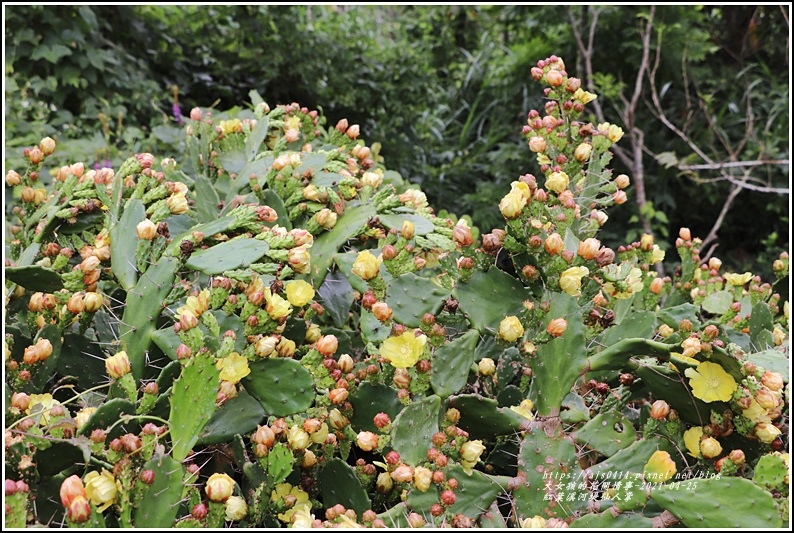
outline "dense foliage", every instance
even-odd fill
[[[718,243],[726,264],[756,271],[776,257],[775,249],[788,247],[788,76],[789,66],[788,15],[784,6],[408,6],[6,6],[6,164],[20,167],[19,151],[49,134],[59,141],[58,163],[85,158],[90,164],[120,163],[132,153],[168,148],[182,154],[181,112],[197,105],[227,110],[246,105],[253,89],[272,102],[294,102],[322,110],[332,122],[344,117],[358,124],[389,165],[423,190],[433,203],[453,212],[470,214],[478,228],[497,225],[499,192],[531,162],[519,132],[526,119],[519,110],[542,107],[542,99],[528,88],[526,73],[538,57],[561,53],[581,73],[587,89],[602,95],[589,118],[600,123],[608,113],[628,132],[627,144],[617,152],[616,168],[637,179],[638,188],[603,239],[614,245],[651,231],[666,250],[677,227],[685,224],[704,237],[707,257]],[[687,139],[659,123],[660,108]],[[630,110],[638,77],[641,81],[636,105]],[[645,48],[649,51],[648,69],[642,70]],[[659,95],[659,107],[653,103],[652,88]]]
[[[120,163],[98,168],[79,160],[56,166],[58,143],[49,136],[22,151],[23,165],[5,174],[13,194],[5,282],[5,525],[15,527],[64,524],[77,527],[420,527],[425,525],[464,527],[781,527],[789,518],[789,300],[777,290],[788,282],[789,256],[783,251],[761,275],[726,268],[718,257],[703,258],[700,239],[685,226],[676,231],[677,267],[655,268],[671,257],[648,232],[614,250],[599,239],[634,187],[632,177],[613,168],[613,156],[628,134],[618,124],[587,120],[596,99],[554,54],[528,67],[527,81],[540,84],[544,104],[526,109],[521,144],[529,147],[531,163],[499,190],[498,223],[488,233],[471,227],[471,218],[445,214],[385,163],[377,147],[363,141],[360,124],[328,117],[295,103],[271,107],[254,91],[250,109],[220,118],[196,106],[183,118],[186,152],[137,153]]]

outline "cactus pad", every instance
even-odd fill
[[[408,464],[415,465],[425,460],[427,452],[430,447],[432,435],[438,431],[438,422],[441,406],[441,400],[438,396],[433,395],[405,407],[393,421],[392,442],[394,449],[399,453],[402,460]]]
[[[598,451],[608,457],[629,446],[635,442],[636,432],[630,420],[620,412],[612,411],[599,413],[573,435],[576,442]]]
[[[193,253],[186,262],[186,266],[209,275],[220,274],[227,270],[246,267],[263,257],[270,247],[265,241],[251,238],[240,238],[215,245],[205,250],[199,250]]]
[[[520,282],[508,274],[492,266],[487,273],[475,271],[468,283],[458,285],[453,292],[453,296],[458,300],[460,308],[466,315],[472,325],[482,334],[488,329],[497,330],[501,321],[505,316],[518,315],[523,311],[523,301],[529,298],[528,292]],[[483,305],[484,300],[490,302],[498,302],[498,305]]]
[[[328,508],[337,504],[342,504],[345,508],[355,510],[359,516],[365,511],[370,509],[372,504],[366,491],[359,480],[353,468],[339,458],[330,459],[318,476],[321,486],[323,504]]]
[[[128,202],[120,219],[110,230],[111,268],[120,285],[126,290],[132,289],[138,281],[137,260],[138,239],[134,237],[136,233],[136,226],[146,218],[145,206],[141,200],[136,198]]]
[[[197,444],[211,444],[228,441],[236,434],[244,435],[253,432],[266,414],[258,401],[245,391],[240,391],[238,396],[229,400],[212,414],[211,418],[200,432]]]
[[[143,466],[142,470],[150,470],[154,472],[154,480],[152,484],[147,486],[135,510],[134,523],[136,528],[156,528],[160,529],[172,527],[178,511],[183,490],[184,467],[179,462],[168,456],[156,452],[154,457]]]
[[[470,369],[475,357],[475,349],[479,335],[476,330],[469,330],[465,334],[435,350],[433,357],[433,363],[431,367],[431,385],[436,394],[443,398],[459,392],[466,384]]]
[[[474,436],[482,436],[489,437],[495,435],[508,435],[518,431],[522,424],[528,421],[527,419],[508,408],[499,408],[496,400],[473,394],[454,396],[450,398],[450,406],[458,409],[462,415],[457,425]]]
[[[189,454],[196,443],[203,428],[209,421],[211,416],[215,410],[215,401],[218,388],[218,380],[219,372],[215,366],[214,357],[208,353],[194,355],[183,368],[181,375],[174,383],[170,400],[171,406],[169,420],[170,432],[173,443],[173,457],[178,461],[183,461]]]
[[[315,395],[313,378],[310,372],[301,365],[298,361],[290,359],[265,359],[249,365],[251,373],[241,381],[247,392],[259,402],[267,415],[278,416],[288,416],[305,410],[313,404]]]
[[[404,406],[398,398],[395,390],[387,385],[363,383],[350,395],[349,400],[353,406],[353,415],[350,419],[352,425],[357,432],[363,430],[377,432],[378,428],[374,424],[374,416],[381,412],[387,413],[393,422]]]
[[[53,293],[63,288],[63,281],[58,273],[51,269],[38,265],[8,267],[3,270],[7,279],[23,287],[28,291],[35,292]]]
[[[449,292],[428,278],[423,278],[411,273],[406,273],[394,279],[389,285],[386,302],[393,311],[393,319],[397,322],[413,328],[419,327],[421,318],[426,313],[436,315],[443,305],[444,299],[449,296]]]

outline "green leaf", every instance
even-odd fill
[[[374,206],[368,204],[349,209],[339,218],[333,229],[322,234],[316,238],[311,249],[311,264],[312,270],[311,275],[314,286],[320,286],[325,277],[338,250],[350,239],[357,235],[364,227],[369,218],[376,214]]]
[[[350,308],[354,300],[353,288],[345,276],[338,272],[331,272],[326,277],[322,285],[317,292],[319,301],[330,315],[337,327],[343,327],[347,321]]]
[[[290,449],[286,443],[279,442],[274,445],[267,457],[267,473],[273,485],[281,483],[288,477],[292,470],[295,459]]]
[[[251,372],[242,381],[246,391],[259,401],[267,415],[278,416],[287,416],[304,411],[313,404],[315,395],[314,388],[314,381],[311,373],[296,360],[290,359],[267,359],[249,364]]]
[[[60,275],[52,269],[37,265],[28,266],[8,267],[3,270],[7,279],[23,287],[29,291],[34,292],[53,293],[63,288],[63,282]]]
[[[721,315],[729,311],[730,307],[733,302],[733,293],[726,291],[718,291],[708,295],[702,302],[701,307],[706,311],[713,314]]]
[[[323,505],[328,508],[341,503],[345,508],[355,510],[359,516],[365,511],[370,509],[372,504],[366,491],[359,480],[353,468],[339,458],[333,458],[328,462],[326,467],[321,471],[318,477],[321,484]]]
[[[413,223],[416,236],[417,235],[425,235],[434,231],[435,228],[433,223],[423,216],[414,214],[388,214],[384,215],[378,215],[381,224],[387,228],[400,230],[406,220]]]
[[[136,232],[136,226],[146,218],[145,207],[140,199],[132,199],[127,204],[120,219],[112,228],[110,232],[111,268],[120,285],[126,290],[134,288],[138,278],[137,259],[138,238]]]
[[[454,289],[453,294],[459,302],[460,309],[467,317],[472,325],[481,333],[489,329],[493,331],[497,330],[501,321],[505,316],[518,315],[523,311],[523,301],[529,297],[527,291],[520,282],[508,274],[492,266],[487,273],[475,271],[469,283],[461,283]],[[499,305],[483,305],[484,301],[491,302],[499,302]]]
[[[207,249],[194,252],[185,264],[192,269],[201,271],[209,275],[220,274],[227,270],[246,267],[262,258],[269,249],[269,245],[264,241],[252,238],[240,238],[218,244]]]
[[[248,163],[254,160],[261,145],[267,135],[269,127],[269,117],[263,117],[262,119],[258,120],[256,125],[247,138],[245,144],[245,151]]]
[[[71,55],[72,51],[66,46],[59,44],[50,45],[42,44],[34,49],[31,55],[31,59],[35,61],[40,59],[44,59],[49,62],[55,64],[62,58]]]
[[[469,330],[465,334],[450,342],[436,349],[433,355],[431,369],[431,385],[435,393],[444,398],[460,391],[466,384],[470,370],[475,358],[475,350],[479,335],[476,330]]]

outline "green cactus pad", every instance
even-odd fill
[[[573,437],[576,442],[598,451],[605,456],[609,457],[633,444],[636,438],[636,432],[630,420],[620,412],[610,411],[600,413],[593,418],[585,425],[574,433]]]
[[[682,521],[684,525],[690,528],[715,528],[719,529],[738,528],[779,528],[783,524],[773,496],[745,478],[722,477],[661,485],[651,491],[651,498]],[[685,487],[689,482],[693,485],[692,489]]]
[[[43,477],[49,477],[54,476],[63,471],[73,468],[74,465],[82,463],[87,464],[90,460],[91,453],[89,447],[91,443],[87,437],[83,436],[79,436],[65,441],[54,441],[52,445],[45,449],[38,449],[33,456],[33,460],[37,466],[38,474]]]
[[[127,293],[125,309],[121,322],[119,337],[121,341],[121,347],[127,352],[133,375],[137,380],[142,377],[146,363],[146,354],[151,342],[151,334],[156,330],[156,322],[163,309],[163,302],[172,289],[175,273],[178,267],[178,260],[168,257],[163,257],[156,264],[149,267],[145,274],[141,276],[134,288]]]
[[[86,336],[70,333],[64,334],[64,340],[57,366],[57,372],[63,376],[71,376],[76,380],[77,386],[84,390],[96,385],[95,376],[105,374],[104,360],[106,356],[98,344],[89,340]]]
[[[597,337],[598,343],[604,346],[609,347],[621,340],[629,338],[653,338],[656,328],[656,314],[649,311],[634,311],[627,316],[621,323],[611,327]]]
[[[194,188],[196,198],[194,206],[198,222],[204,223],[214,220],[218,218],[218,206],[220,199],[212,183],[206,176],[200,174],[196,176]]]
[[[789,474],[789,469],[781,455],[767,454],[760,458],[755,467],[753,478],[753,482],[765,489],[770,491],[773,490],[783,493],[787,484],[786,479]]]
[[[431,436],[438,431],[438,423],[441,406],[441,398],[433,394],[423,400],[407,405],[393,421],[392,438],[392,445],[405,463],[416,465],[426,460],[426,454],[431,445]]]
[[[279,442],[274,445],[267,457],[267,475],[272,485],[282,483],[291,473],[295,462],[295,458],[291,450],[287,444]]]
[[[327,274],[323,283],[317,291],[317,299],[329,314],[337,327],[343,327],[347,321],[350,309],[354,300],[353,288],[345,275],[338,272],[332,272]]]
[[[199,434],[197,444],[211,444],[228,441],[236,434],[245,435],[254,431],[265,416],[265,412],[257,400],[245,391],[240,391],[238,396],[229,400],[212,414],[210,419]]]
[[[788,382],[790,364],[790,360],[786,353],[777,349],[771,349],[760,352],[749,354],[748,360],[767,370],[780,373],[784,377],[784,381]]]
[[[327,508],[337,504],[342,504],[345,508],[355,510],[359,517],[365,511],[371,509],[372,504],[366,491],[357,476],[353,468],[339,458],[334,458],[329,461],[319,474],[318,478],[321,484],[321,488],[323,505]]]
[[[111,267],[114,274],[120,285],[126,290],[132,289],[138,281],[137,256],[138,240],[136,233],[136,226],[146,218],[145,206],[141,200],[136,198],[129,201],[125,207],[122,215],[117,224],[112,227],[110,231]]]
[[[523,301],[529,299],[529,294],[520,282],[508,274],[492,266],[487,273],[478,271],[474,272],[469,283],[459,284],[453,291],[453,296],[458,300],[460,308],[466,315],[472,325],[482,334],[488,329],[496,331],[503,318],[513,315],[518,316],[524,310]],[[485,302],[498,302],[498,305],[483,305]]]
[[[313,376],[298,361],[290,359],[266,359],[249,364],[251,373],[241,381],[247,392],[259,402],[267,415],[278,416],[287,416],[304,411],[313,404],[315,396]]]
[[[34,292],[53,293],[63,288],[63,281],[58,273],[51,269],[38,265],[30,265],[4,268],[4,272],[7,279],[23,287],[30,292]]]
[[[431,221],[420,215],[403,213],[405,214],[394,214],[378,215],[381,224],[385,227],[391,229],[397,229],[398,231],[402,228],[404,221],[409,221],[413,223],[415,235],[425,235],[434,231],[435,227]]]
[[[387,528],[401,529],[411,527],[408,523],[407,518],[411,511],[410,510],[405,502],[401,502],[384,512],[377,515],[385,524]]]
[[[346,276],[351,286],[357,291],[363,294],[369,289],[368,285],[366,281],[352,273],[352,269],[357,256],[357,252],[347,252],[343,253],[338,253],[334,256],[334,260],[340,272]],[[381,267],[381,273],[385,272],[385,267]]]
[[[404,407],[398,398],[396,390],[385,385],[364,383],[357,388],[354,392],[350,394],[349,399],[353,407],[353,414],[349,421],[356,431],[379,431],[373,422],[374,416],[381,412],[388,414],[392,422]]]
[[[274,190],[267,189],[262,192],[263,204],[268,206],[275,210],[277,214],[277,221],[272,225],[276,224],[288,230],[292,230],[292,224],[288,216],[287,210],[280,196]]]
[[[694,397],[688,386],[689,379],[683,375],[683,369],[679,367],[680,374],[667,365],[658,365],[648,361],[641,361],[635,369],[635,374],[641,378],[644,385],[648,387],[656,398],[664,398],[671,407],[677,411],[682,420],[699,425],[702,420],[709,420],[709,412],[713,409],[717,412],[722,412],[729,406],[724,402],[716,402],[706,403]]]
[[[566,486],[570,481],[578,485],[582,474],[578,462],[576,445],[562,434],[559,427],[550,427],[545,429],[540,428],[526,434],[521,445],[518,461],[519,476],[524,477],[523,484],[513,491],[516,512],[519,519],[540,515],[547,518],[555,516],[563,519],[576,510],[586,506],[588,502],[578,500],[582,491],[578,487],[568,490]],[[570,494],[576,495],[576,501],[568,501],[564,499]],[[553,501],[555,494],[563,499],[559,502]]]
[[[474,436],[490,437],[494,435],[510,435],[519,430],[522,425],[529,420],[508,408],[499,407],[496,400],[475,394],[469,394],[449,397],[450,407],[455,407],[461,412],[460,420],[457,425]]]
[[[236,218],[232,216],[225,216],[209,222],[192,226],[186,231],[174,237],[164,253],[164,255],[172,256],[180,254],[180,246],[183,240],[191,237],[192,233],[199,232],[208,237],[227,230],[237,222]]]
[[[363,340],[369,343],[378,343],[389,337],[391,333],[391,328],[382,324],[374,315],[372,312],[362,308],[359,326]]]
[[[717,291],[710,294],[702,301],[701,306],[704,311],[716,315],[721,315],[729,311],[734,299],[732,292],[726,291]]]
[[[547,320],[563,317],[567,320],[568,324],[564,334],[538,347],[537,355],[531,359],[530,363],[533,373],[532,385],[530,389],[530,398],[534,401],[538,414],[542,416],[559,415],[563,398],[568,394],[586,364],[585,327],[580,317],[581,311],[577,299],[561,292],[552,296]]]
[[[41,391],[45,384],[52,376],[59,363],[62,348],[61,333],[57,325],[52,324],[48,324],[38,331],[31,344],[35,345],[40,339],[45,339],[49,341],[52,346],[52,352],[50,356],[40,363],[36,363],[31,378],[25,386],[24,390],[30,392],[37,393]]]
[[[562,406],[562,410],[560,416],[562,421],[568,424],[574,424],[585,421],[590,419],[590,411],[582,397],[572,392],[563,399]]]
[[[77,435],[90,435],[94,429],[99,429],[106,430],[115,423],[122,419],[126,415],[135,415],[136,411],[135,405],[127,399],[117,398],[108,401],[99,406],[84,425],[77,431]],[[132,426],[121,423],[115,426],[108,435],[108,441],[132,430]]]
[[[470,369],[475,357],[475,349],[479,336],[477,330],[469,330],[463,335],[435,350],[431,367],[431,385],[435,393],[444,398],[460,391],[466,384]]]
[[[455,503],[448,507],[448,511],[453,514],[461,513],[470,518],[477,518],[494,503],[498,495],[505,492],[508,479],[500,476],[490,476],[473,469],[471,475],[465,473],[461,465],[456,464],[446,469],[446,479],[457,479],[458,487],[455,491],[457,498]]]
[[[180,506],[183,489],[184,466],[170,457],[161,453],[156,455],[142,467],[142,471],[149,470],[155,472],[153,484],[147,486],[139,502],[135,507],[134,522],[135,528],[153,528],[162,529],[172,527]]]
[[[652,529],[654,520],[639,513],[621,513],[616,516],[609,510],[597,514],[587,514],[573,521],[570,525],[571,528],[575,528],[592,530],[599,529],[615,529],[619,528],[634,529]]]
[[[215,403],[218,387],[218,380],[219,372],[216,368],[214,358],[210,353],[194,355],[183,368],[180,376],[174,383],[170,399],[171,406],[169,419],[170,433],[173,443],[173,457],[178,461],[183,461],[190,453],[196,443],[203,428],[209,421],[216,408]]]
[[[220,274],[227,270],[246,267],[262,258],[270,248],[267,242],[251,238],[240,238],[215,245],[205,250],[194,251],[185,264],[191,268],[209,275]]]
[[[478,522],[479,528],[490,529],[506,529],[507,525],[504,518],[501,513],[497,504],[497,502],[493,502],[488,508],[480,517]]]
[[[773,316],[770,310],[769,305],[765,302],[760,302],[753,307],[749,322],[750,330],[750,337],[752,344],[756,350],[763,350],[774,347],[774,341],[771,333],[774,327]]]
[[[516,347],[510,347],[503,352],[498,358],[496,373],[497,383],[501,389],[507,386],[522,374],[523,362],[521,355]]]
[[[689,320],[694,324],[698,324],[699,322],[698,314],[699,310],[698,306],[688,303],[684,303],[677,306],[660,309],[657,315],[658,319],[674,329],[677,329],[680,322],[685,319]]]
[[[347,241],[355,236],[363,229],[370,217],[376,216],[375,206],[367,204],[349,209],[339,218],[333,229],[322,234],[316,238],[311,249],[311,277],[314,286],[319,288],[337,252]]]
[[[656,450],[666,451],[674,458],[679,455],[678,450],[668,440],[661,438],[651,438],[637,441],[603,461],[590,467],[595,478],[609,479],[619,475],[625,475],[629,473],[643,473],[646,464]]]
[[[514,385],[509,385],[498,390],[496,397],[499,407],[508,407],[518,405],[525,399],[525,393],[518,387]]]
[[[438,285],[428,278],[420,277],[412,273],[406,273],[394,279],[389,285],[387,293],[386,302],[393,311],[393,319],[398,322],[408,327],[416,328],[420,326],[421,317],[426,313],[437,314],[443,305],[444,301],[449,295],[449,291]]]

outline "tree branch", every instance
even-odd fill
[[[744,167],[751,167],[773,165],[789,165],[791,160],[785,159],[783,160],[765,160],[743,161],[734,161],[722,163],[701,164],[691,165],[681,165],[677,166],[678,169],[683,171],[692,170],[720,170],[725,168]]]

